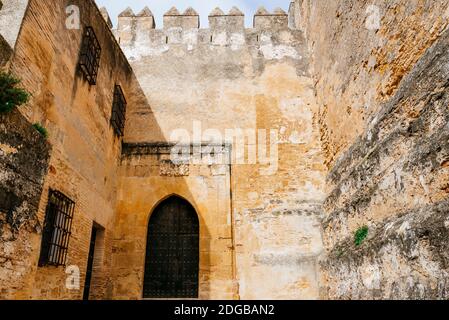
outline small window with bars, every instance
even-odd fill
[[[112,109],[111,124],[117,136],[122,137],[124,133],[126,118],[126,108],[127,104],[122,90],[120,86],[116,84],[114,91],[113,105]]]
[[[79,65],[82,72],[90,85],[95,85],[96,83],[99,66],[100,62],[101,52],[101,48],[93,29],[94,28],[87,26],[84,35],[82,42]]]
[[[75,203],[59,191],[50,190],[45,219],[42,239],[41,252],[39,262],[39,266],[63,266],[66,264],[66,260],[71,232]]]

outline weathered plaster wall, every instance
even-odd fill
[[[50,157],[50,145],[17,110],[7,114],[0,114],[0,289],[0,299],[23,299],[28,297],[21,289],[27,288],[29,290],[33,285],[33,277],[36,266],[29,257],[35,255],[37,248],[31,244],[38,241],[38,235],[42,228],[37,216],[37,212]]]
[[[15,51],[10,64],[10,70],[22,79],[22,84],[32,95],[31,101],[20,110],[30,123],[40,122],[49,132],[49,141],[52,146],[50,165],[38,211],[39,222],[43,224],[49,188],[61,191],[76,203],[67,264],[78,266],[81,272],[81,290],[67,290],[65,268],[43,267],[36,268],[31,290],[13,285],[8,288],[8,293],[20,292],[22,297],[40,299],[78,299],[82,297],[91,231],[94,222],[106,229],[98,244],[100,249],[95,264],[91,294],[91,298],[111,298],[113,289],[110,272],[117,187],[117,168],[120,162],[121,140],[114,135],[110,122],[114,84],[120,84],[126,96],[129,108],[146,105],[146,101],[127,61],[93,1],[37,1],[30,1],[15,46]],[[96,86],[89,86],[77,69],[78,59],[83,31],[85,25],[92,25],[102,48],[102,53]],[[66,7],[70,5],[78,5],[81,13],[81,29],[66,29],[66,15]],[[30,235],[28,246],[33,248],[35,254],[20,256],[25,262],[36,267],[41,238]]]
[[[336,299],[418,299],[447,298],[447,259],[448,177],[448,137],[447,64],[448,36],[445,30],[448,22],[448,1],[296,1],[296,25],[304,31],[310,51],[316,97],[320,106],[319,120],[323,150],[329,170],[326,187],[328,196],[324,207],[327,215],[322,224],[326,253],[321,263],[322,298]],[[358,248],[353,244],[356,230],[365,225],[369,227],[368,239]],[[379,14],[376,22],[376,9]]]
[[[243,299],[318,298],[316,257],[321,251],[320,219],[324,185],[324,167],[319,143],[318,110],[313,91],[313,82],[309,75],[307,51],[302,32],[288,29],[288,16],[278,10],[275,14],[259,11],[255,29],[243,29],[243,16],[235,9],[228,15],[216,10],[210,16],[211,29],[199,29],[182,19],[192,20],[191,12],[185,17],[178,15],[163,29],[155,29],[148,9],[136,16],[128,9],[119,18],[119,29],[115,32],[150,102],[151,109],[142,108],[131,114],[132,124],[128,129],[125,138],[126,143],[143,143],[171,141],[171,134],[177,129],[184,129],[194,142],[204,142],[225,134],[226,129],[267,129],[274,129],[278,134],[278,141],[268,142],[268,151],[278,149],[275,157],[278,166],[271,173],[260,169],[267,169],[268,165],[259,163],[248,165],[233,163],[231,173],[232,206],[235,225],[235,247],[237,284],[234,295]],[[190,194],[193,203],[205,203],[201,198],[197,184],[192,182],[201,178],[201,174],[192,173],[172,186],[169,178],[139,179],[145,183],[139,186],[162,197],[177,190]],[[209,230],[214,228],[212,217],[227,211],[221,204],[205,199],[213,207],[219,204],[218,213],[208,209],[205,221]],[[146,211],[138,216],[144,217],[158,198],[141,196],[139,203]],[[194,123],[200,124],[202,133],[209,129],[208,136],[194,135]],[[248,164],[247,150],[255,147],[255,142],[247,139],[244,143],[246,152],[244,158]],[[222,187],[220,182],[211,180],[210,190],[218,190]],[[153,134],[154,120],[160,127],[160,135]],[[169,186],[164,192],[158,191],[159,185]],[[132,180],[128,177],[123,181],[128,186]],[[213,287],[206,296],[215,296]],[[233,146],[235,151],[237,142],[228,140]],[[216,250],[212,244],[210,250]]]

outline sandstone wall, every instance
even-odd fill
[[[8,295],[19,291],[22,297],[40,299],[78,299],[82,297],[92,227],[94,223],[105,229],[97,242],[98,251],[95,260],[91,298],[112,298],[113,287],[110,271],[117,188],[117,173],[121,152],[121,139],[114,135],[110,122],[114,85],[121,84],[130,109],[147,104],[146,100],[125,57],[118,46],[109,28],[93,1],[37,1],[30,1],[24,19],[16,21],[21,26],[15,44],[15,51],[10,63],[10,70],[22,79],[22,84],[32,95],[31,102],[20,110],[30,123],[40,122],[49,131],[49,141],[52,146],[49,173],[45,180],[43,195],[40,200],[38,215],[39,223],[43,224],[49,188],[61,191],[76,202],[68,255],[67,266],[76,265],[81,272],[80,290],[67,290],[66,285],[67,276],[65,267],[37,267],[41,236],[30,235],[26,245],[33,249],[33,254],[16,256],[27,264],[34,266],[34,280],[29,280],[33,288],[25,288],[9,283]],[[102,50],[97,85],[90,86],[78,70],[77,66],[84,26],[92,26],[100,43]],[[67,29],[66,24],[67,15],[66,8],[70,5],[78,6],[81,13],[81,29]],[[6,1],[3,10],[14,1]]]
[[[316,96],[320,107],[320,131],[326,162],[330,170],[327,181],[326,217],[323,222],[323,231],[326,253],[321,263],[322,298],[336,299],[418,299],[447,298],[447,273],[448,165],[448,136],[447,65],[448,35],[446,31],[448,20],[448,1],[324,1],[296,1],[296,25],[305,32],[310,52]],[[354,245],[354,237],[357,230],[365,225],[369,227],[368,239],[360,246]]]
[[[233,293],[237,299],[318,298],[317,257],[321,252],[320,216],[324,185],[324,166],[319,144],[318,109],[313,92],[313,81],[309,75],[307,50],[302,32],[288,29],[288,16],[280,11],[269,13],[263,10],[257,13],[256,28],[244,30],[243,15],[234,8],[228,15],[217,9],[209,16],[211,29],[198,29],[196,23],[192,23],[192,11],[184,14],[169,12],[163,29],[155,29],[151,13],[146,9],[136,16],[128,9],[119,16],[119,26],[115,33],[136,74],[151,105],[151,109],[142,108],[131,114],[132,124],[128,129],[125,138],[126,143],[176,142],[171,134],[178,129],[184,129],[183,136],[191,142],[217,141],[219,136],[225,136],[226,129],[268,130],[266,147],[268,152],[278,149],[275,157],[277,165],[271,173],[266,163],[248,164],[233,163],[231,167],[232,222],[235,229],[235,258],[236,286]],[[135,188],[123,188],[123,196],[134,199],[145,211],[137,217],[146,215],[156,200],[150,193],[162,196],[180,191],[189,195],[193,204],[198,204],[208,230],[216,229],[213,217],[220,215],[220,221],[225,221],[228,209],[221,190],[219,201],[210,199],[224,185],[192,170],[188,177],[179,178],[171,185],[172,178],[140,178],[139,187],[148,192],[131,195]],[[227,247],[211,242],[209,250],[218,259],[229,251]],[[245,153],[242,159],[249,163],[248,151],[256,147],[256,140],[245,138],[244,143]],[[210,281],[217,284],[227,273],[214,273]],[[129,187],[134,178],[125,172],[122,184]],[[211,192],[204,200],[201,194],[207,184]],[[160,127],[159,135],[153,134],[154,119]],[[204,296],[215,297],[216,287],[212,287]],[[278,140],[270,140],[270,129],[277,133]],[[229,139],[233,150],[238,149],[236,140]],[[211,268],[220,262],[211,258]],[[200,126],[201,134],[195,134],[195,130]]]
[[[114,280],[117,284],[114,293],[114,299],[141,299],[142,295],[148,224],[152,213],[159,203],[173,195],[179,196],[190,202],[197,212],[200,224],[200,258],[199,295],[200,299],[233,299],[235,294],[233,236],[231,209],[230,166],[211,162],[211,164],[197,164],[192,161],[181,164],[172,164],[170,155],[172,146],[162,143],[156,144],[125,144],[120,174],[124,177],[121,180],[118,207],[117,232],[116,251],[114,255]],[[217,146],[217,155],[219,151],[224,157],[229,156],[229,149],[225,146]]]

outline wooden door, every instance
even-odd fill
[[[199,224],[198,217],[193,207],[186,201],[178,197],[171,197],[160,204],[155,210],[151,217],[148,229],[146,255],[144,283],[143,298],[198,298],[199,256]]]

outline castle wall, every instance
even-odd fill
[[[139,17],[128,11],[119,18],[119,28],[115,33],[136,74],[151,105],[151,109],[142,108],[130,115],[131,126],[126,131],[125,142],[131,144],[157,143],[163,141],[176,142],[176,138],[170,135],[178,129],[186,130],[183,135],[191,142],[221,141],[217,136],[225,136],[227,129],[257,130],[266,128],[268,142],[259,144],[266,146],[268,152],[278,150],[274,156],[277,166],[271,167],[266,163],[250,164],[248,150],[256,149],[255,140],[246,139],[243,145],[246,151],[243,164],[233,162],[230,173],[233,226],[235,230],[235,269],[237,285],[233,289],[233,296],[245,299],[263,298],[268,299],[301,299],[318,297],[317,257],[321,252],[320,218],[324,184],[324,166],[319,144],[318,107],[315,100],[303,32],[287,29],[288,16],[281,12],[271,13],[260,12],[255,29],[243,29],[243,16],[235,9],[229,16],[217,10],[210,17],[211,29],[186,28],[182,23],[141,33],[136,32],[141,24]],[[224,199],[210,201],[223,184],[193,171],[186,177],[176,179],[158,176],[136,179],[133,175],[122,171],[122,199],[134,199],[139,208],[134,215],[123,209],[124,202],[119,207],[126,219],[144,219],[158,197],[181,190],[194,203],[204,207],[206,228],[214,231],[214,217],[221,216],[219,221],[224,221],[228,206],[223,208]],[[229,298],[231,292],[225,295],[216,295],[217,289],[214,284],[203,296]],[[211,250],[218,251],[216,257],[224,256],[230,249],[225,246],[214,247],[211,243]],[[218,285],[225,274],[218,271],[209,280]],[[159,135],[152,134],[153,118],[161,128]],[[203,184],[208,183],[211,193],[203,200]],[[235,153],[238,148],[237,141],[227,140]],[[274,130],[278,138],[270,141],[270,130]],[[142,193],[131,187],[134,183],[147,192]],[[134,256],[141,263],[142,253]],[[122,287],[129,285],[129,281],[124,281]],[[229,257],[223,263],[229,264]]]
[[[41,226],[38,220],[37,213],[45,177],[47,173],[50,155],[50,145],[17,110],[7,114],[0,114],[0,289],[0,299],[28,299],[26,292],[30,292],[34,281],[34,271],[36,267],[33,260],[29,258],[33,253],[33,249],[30,244],[38,241]]]
[[[448,167],[447,52],[448,48],[447,15],[448,1],[324,1],[295,1],[296,26],[304,31],[311,54],[311,62],[320,112],[319,118],[321,135],[326,162],[330,170],[327,179],[326,217],[323,222],[323,231],[326,254],[321,263],[321,275],[322,297],[334,299],[420,299],[447,298],[447,271]],[[354,240],[356,231],[364,225],[369,227],[368,237],[362,245],[356,247]]]
[[[30,123],[40,122],[49,132],[49,142],[52,147],[51,157],[38,212],[38,220],[42,227],[50,188],[61,191],[75,202],[74,218],[69,246],[67,266],[77,266],[81,273],[80,290],[69,290],[66,286],[67,273],[65,267],[37,267],[41,238],[39,233],[31,232],[26,245],[29,249],[28,254],[14,253],[25,263],[31,265],[34,279],[30,281],[32,287],[24,288],[19,285],[11,284],[5,294],[11,295],[20,292],[22,298],[47,299],[78,299],[82,297],[92,227],[94,223],[104,228],[98,242],[92,282],[91,298],[112,298],[113,284],[110,271],[117,188],[117,173],[121,152],[121,140],[114,135],[110,122],[114,85],[120,84],[126,96],[129,109],[145,105],[146,101],[127,61],[93,1],[34,1],[29,1],[28,11],[23,20],[20,32],[15,43],[15,50],[10,62],[10,70],[22,79],[22,86],[32,93],[31,101],[19,110]],[[102,48],[99,72],[96,85],[91,87],[77,69],[83,28],[87,25],[92,26]],[[66,8],[70,5],[79,6],[81,14],[81,29],[66,29]],[[11,2],[5,0],[3,11]]]
[[[329,299],[448,298],[448,213],[449,147],[448,88],[449,42],[447,1],[414,0],[374,1],[295,1],[290,8],[290,16],[279,10],[270,13],[261,8],[254,17],[254,28],[244,29],[244,15],[235,7],[227,14],[217,9],[210,14],[210,29],[199,29],[199,17],[192,8],[181,14],[175,8],[165,15],[163,29],[155,29],[154,18],[148,8],[136,15],[130,9],[120,14],[118,29],[111,32],[107,13],[96,8],[93,1],[40,1],[8,0],[0,10],[0,64],[22,78],[22,85],[33,94],[30,103],[0,120],[0,204],[9,206],[0,208],[0,298],[81,299],[92,225],[104,227],[98,241],[91,298],[141,299],[148,220],[156,205],[173,194],[188,200],[198,212],[200,223],[200,299]],[[49,188],[60,190],[77,203],[67,263],[81,270],[81,289],[72,291],[66,288],[66,268],[36,267]],[[67,5],[76,5],[81,9],[81,26],[92,25],[103,49],[97,84],[90,87],[76,69],[83,31],[66,29]],[[170,150],[180,137],[185,145],[213,143],[232,155],[232,164],[209,162],[172,164]],[[110,122],[114,84],[121,84],[128,104],[124,143],[114,135]],[[48,145],[30,126],[39,121],[49,130]],[[355,232],[366,225],[369,235],[360,246],[354,243]],[[19,166],[35,153],[33,167]],[[242,133],[243,141],[227,134]]]

